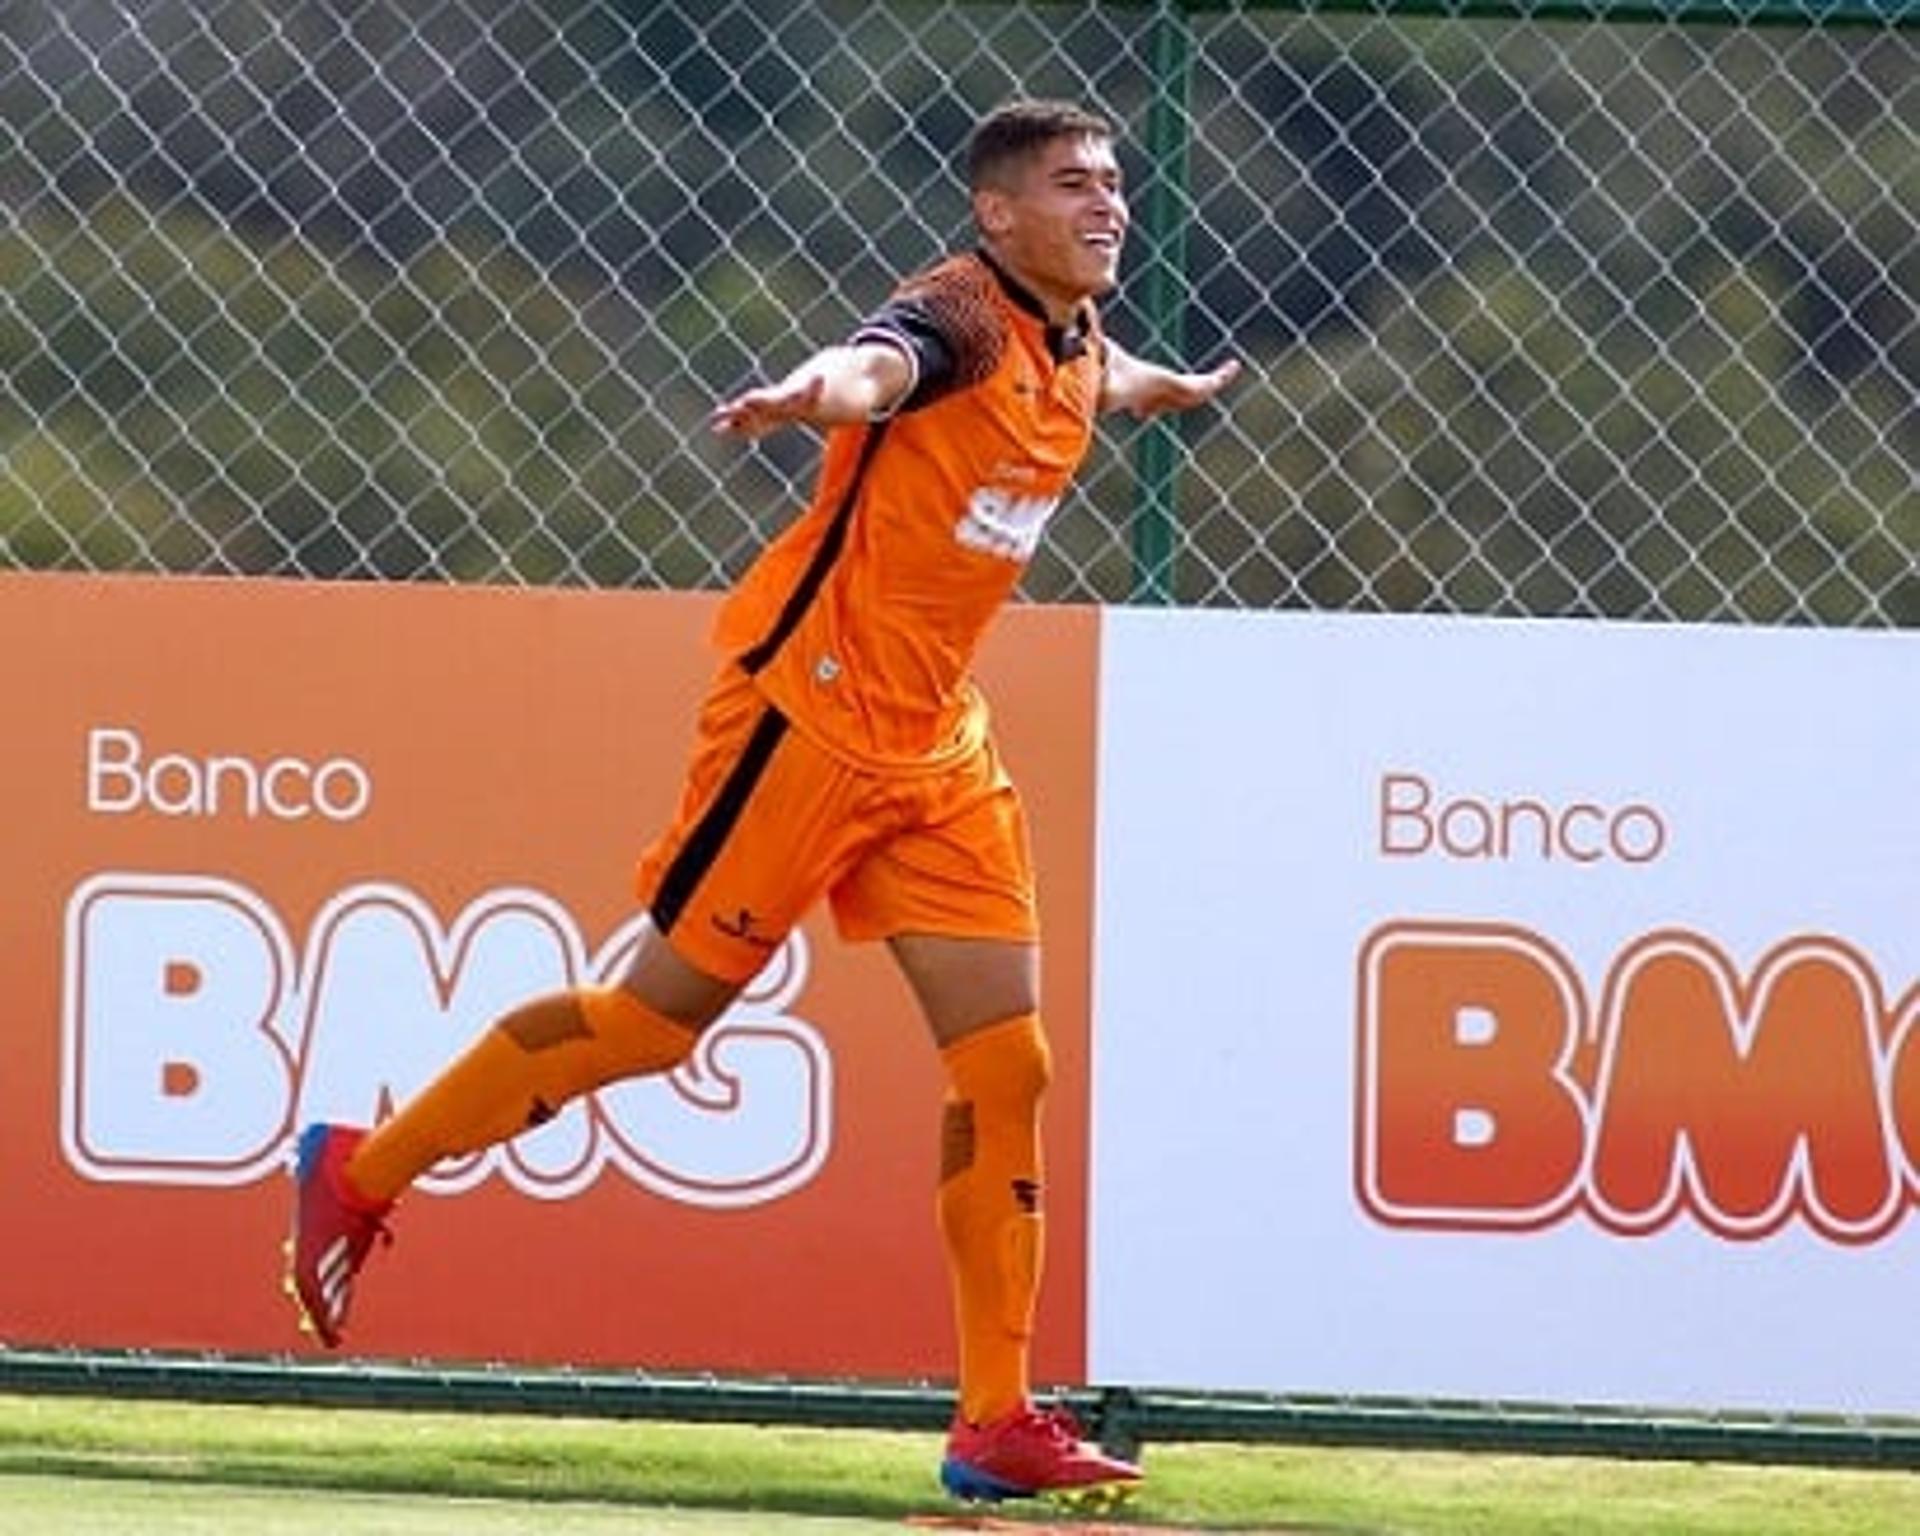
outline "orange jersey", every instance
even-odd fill
[[[977,746],[985,733],[985,708],[968,675],[978,643],[1034,552],[1046,523],[1088,449],[1102,378],[1104,348],[1091,304],[1070,329],[1049,325],[1038,302],[980,253],[955,256],[907,280],[853,338],[896,344],[914,365],[914,379],[900,407],[887,418],[829,432],[815,495],[805,512],[765,549],[721,608],[715,639],[796,728],[857,765],[894,771],[939,768]]]

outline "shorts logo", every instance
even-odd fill
[[[712,925],[722,933],[768,951],[776,948],[779,941],[754,932],[758,920],[749,909],[739,908],[736,916],[729,918],[717,913],[711,916]]]

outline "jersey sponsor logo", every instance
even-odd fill
[[[977,489],[969,499],[966,511],[954,530],[956,539],[962,546],[1024,565],[1033,557],[1050,517],[1058,505],[1059,497],[1019,494],[991,486]]]

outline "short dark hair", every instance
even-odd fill
[[[966,149],[966,167],[969,191],[976,191],[985,186],[1003,184],[1008,174],[1039,149],[1062,137],[1111,139],[1115,136],[1110,121],[1071,102],[1020,97],[998,105],[977,123],[969,137]]]

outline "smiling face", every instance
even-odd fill
[[[975,218],[992,254],[1046,305],[1052,320],[1066,322],[1080,303],[1114,286],[1129,215],[1112,141],[1102,134],[1074,133],[1050,138],[1006,166],[1004,174],[974,190]]]

